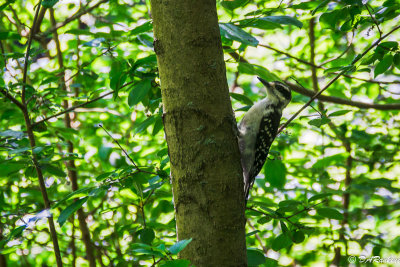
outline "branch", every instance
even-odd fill
[[[86,102],[73,106],[60,112],[45,118],[34,123],[32,123],[33,128],[35,126],[36,126],[41,123],[47,121],[51,119],[59,116],[72,111],[76,109],[87,105],[97,101],[105,97],[114,93],[114,91],[112,91],[105,94],[95,98],[91,100],[86,101]],[[123,85],[120,89],[121,89],[135,82],[134,80]]]
[[[97,7],[102,4],[108,2],[108,0],[102,0],[98,2],[98,3],[87,9],[80,10],[76,13],[70,17],[64,20],[60,25],[56,26],[54,26],[40,35],[45,36],[55,31],[78,18],[90,12]]]
[[[382,32],[380,28],[379,29],[379,24],[374,17],[369,9],[368,4],[363,5],[365,6],[372,20],[375,24],[378,30],[378,32],[381,39],[382,36]]]
[[[269,49],[281,54],[286,55],[286,56],[304,64],[309,66],[326,70],[328,68],[323,67],[322,65],[326,63],[327,62],[325,62],[318,66],[312,63],[305,60],[299,58],[288,53],[275,48],[267,45],[261,44],[258,45],[260,46]],[[353,76],[345,74],[341,75],[348,78],[349,78],[371,83],[386,84],[396,84],[400,83],[400,81],[389,81],[391,82],[385,81],[381,81],[366,79]],[[231,52],[229,53],[236,61],[239,57],[238,55],[235,57],[231,54],[235,54]],[[341,73],[339,73],[334,72],[331,74],[337,75]],[[224,49],[226,49],[225,46]]]
[[[322,95],[322,94],[316,97],[318,100],[331,103],[340,104],[357,107],[362,109],[366,109],[371,108],[378,110],[399,110],[400,108],[400,104],[381,104],[367,103],[356,101],[354,101],[338,97]],[[289,82],[285,81],[291,88],[294,91],[301,94],[309,97],[313,97],[316,93],[313,91]]]
[[[336,76],[323,88],[313,96],[310,99],[305,105],[301,108],[283,125],[279,129],[277,134],[278,134],[292,121],[307,107],[320,95],[327,89],[337,80],[347,71],[343,70]],[[390,31],[377,40],[360,55],[355,58],[352,63],[352,65],[353,65],[366,55],[371,49],[378,45],[381,41],[400,28],[400,25],[395,27]]]
[[[39,12],[41,8],[41,0],[39,0],[39,2],[36,8],[36,12],[34,17],[33,24],[30,31],[27,44],[27,48],[25,56],[23,74],[23,79],[22,92],[21,96],[22,104],[25,105],[25,94],[26,88],[27,72],[29,64],[29,55],[32,41],[34,33],[34,29],[36,28],[36,24],[38,19]]]
[[[0,88],[0,92],[7,98],[21,109],[21,110],[24,109],[24,105],[10,94],[11,93],[8,93],[6,89]]]
[[[360,108],[365,109],[371,108],[379,110],[396,110],[400,109],[400,104],[373,104],[356,101],[345,99],[338,97],[322,95],[318,95],[316,98],[321,101],[352,106]],[[305,88],[289,82],[285,80],[285,83],[289,85],[293,91],[309,97],[313,97],[316,93]],[[247,63],[247,61],[235,52],[230,51],[229,53],[231,57],[238,61]],[[393,83],[391,82],[384,82],[365,80],[369,82],[382,83]],[[309,62],[305,61],[307,65],[317,67],[319,67]],[[226,50],[231,48],[229,47],[223,47]],[[354,77],[353,78],[362,80],[364,79]]]

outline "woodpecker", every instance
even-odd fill
[[[263,99],[252,106],[244,116],[241,121],[238,127],[239,135],[239,147],[241,154],[241,162],[243,170],[245,199],[246,203],[249,196],[249,192],[253,185],[256,177],[262,168],[267,158],[271,145],[275,138],[279,127],[283,109],[288,105],[291,100],[291,91],[289,87],[281,82],[277,81],[272,82],[268,82],[261,78],[257,77],[267,89],[267,96]]]

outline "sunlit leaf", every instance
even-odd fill
[[[189,239],[181,240],[176,243],[170,247],[168,249],[170,253],[175,255],[177,254],[185,248],[192,240],[192,238]]]
[[[253,46],[255,46],[254,47],[258,45],[258,43],[257,39],[240,28],[232,24],[228,23],[221,23],[219,24],[221,35],[221,36],[227,39],[240,42],[246,45]]]
[[[88,199],[88,197],[85,197],[76,201],[75,201],[67,207],[62,211],[61,212],[57,220],[60,225],[60,227],[62,227],[68,218],[75,212],[82,207],[82,206]]]

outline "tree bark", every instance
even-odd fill
[[[189,259],[195,266],[247,266],[245,236],[245,227],[243,181],[241,164],[235,129],[236,125],[230,101],[217,16],[215,0],[184,1],[151,0],[155,39],[154,46],[157,55],[163,102],[165,132],[169,150],[178,240],[193,238],[192,242],[179,254],[180,258]]]

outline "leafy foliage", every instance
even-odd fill
[[[177,258],[177,254],[190,244],[191,239],[177,241],[171,187],[169,181],[169,155],[163,132],[161,96],[148,1],[105,1],[84,3],[43,0],[41,6],[54,9],[55,20],[59,23],[58,38],[53,35],[55,27],[46,15],[32,40],[30,52],[26,56],[29,36],[38,2],[29,1],[7,1],[0,5],[0,87],[1,93],[0,128],[0,255],[12,266],[25,262],[31,266],[54,265],[56,260],[51,248],[51,237],[47,229],[47,219],[52,216],[60,223],[56,227],[64,263],[82,263],[87,253],[77,212],[81,208],[95,251],[104,265],[132,266],[190,266],[190,261]],[[255,230],[248,226],[248,266],[277,266],[327,264],[348,265],[347,255],[399,256],[399,195],[400,189],[399,110],[360,109],[325,100],[313,103],[276,138],[263,171],[258,177],[245,215]],[[328,88],[324,95],[382,105],[398,103],[400,67],[399,32],[389,32],[397,26],[400,7],[399,1],[262,1],[218,1],[219,25],[226,62],[233,107],[238,118],[264,94],[254,75],[269,81],[278,80],[292,82],[293,76],[301,86],[317,91],[339,72],[346,74]],[[29,132],[20,108],[7,95],[21,103],[23,90],[37,145],[31,148]],[[297,111],[309,98],[293,91],[293,101],[285,111],[284,121]],[[43,172],[51,209],[46,209],[40,189],[37,167]],[[24,81],[24,64],[29,64]],[[61,42],[58,50],[55,37]],[[72,106],[71,112],[61,113]]]

